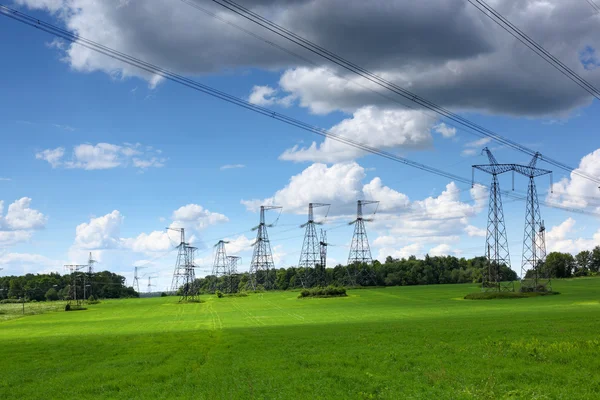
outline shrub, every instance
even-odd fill
[[[161,292],[160,298],[161,297],[167,297],[167,294],[165,292]]]
[[[319,287],[308,289],[303,289],[299,294],[298,298],[318,297],[342,297],[347,296],[345,287],[327,286],[329,287]]]
[[[222,298],[223,297],[223,293],[219,290],[216,290],[215,293],[218,298]]]

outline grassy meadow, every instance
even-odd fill
[[[214,296],[203,296],[204,304],[178,304],[176,297],[107,301],[78,312],[52,312],[23,316],[6,309],[15,305],[0,305],[0,399],[309,399],[600,399],[600,279],[581,278],[553,282],[553,286],[561,295],[518,299],[464,301],[465,294],[479,290],[475,284],[397,287],[348,291],[348,297],[297,299],[298,292],[277,292],[219,299]]]

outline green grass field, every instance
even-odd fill
[[[305,399],[505,399],[600,399],[600,279],[578,279],[553,282],[560,295],[521,299],[463,301],[464,294],[479,290],[475,285],[418,286],[348,291],[348,298],[297,299],[297,291],[256,294],[239,298],[203,297],[203,304],[178,304],[175,297],[108,301],[77,312],[53,312],[4,320],[0,325],[0,399]]]

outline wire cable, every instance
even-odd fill
[[[531,156],[535,155],[536,151],[502,136],[451,111],[419,96],[391,82],[386,80],[371,72],[296,34],[248,9],[230,0],[211,0],[215,3],[244,18],[288,40],[353,73],[357,74],[382,87],[395,93],[416,104],[435,112],[439,115],[463,126],[476,135],[488,137],[499,143]],[[542,156],[544,161],[561,169],[600,184],[600,179],[592,176],[547,156]]]

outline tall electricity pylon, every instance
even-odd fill
[[[257,237],[254,245],[252,260],[250,266],[250,277],[253,290],[256,290],[258,284],[262,283],[267,290],[272,289],[274,284],[270,271],[274,269],[274,265],[271,248],[266,227],[272,227],[274,224],[267,225],[265,221],[265,211],[276,209],[282,209],[282,207],[276,206],[261,206],[260,211],[260,224],[252,229],[257,231]]]
[[[152,287],[156,286],[156,285],[151,283],[151,279],[154,278],[158,277],[156,276],[148,276],[147,293],[151,293],[152,291]]]
[[[133,286],[136,291],[136,292],[140,293],[139,282],[139,278],[138,271],[148,267],[134,267],[134,275]]]
[[[551,290],[551,278],[548,270],[542,266],[546,258],[545,231],[544,223],[541,217],[535,181],[535,178],[552,173],[552,171],[538,168],[536,166],[537,160],[541,157],[541,153],[536,153],[528,165],[515,165],[516,172],[529,178],[525,220],[521,274],[521,291],[527,292],[538,291],[546,291]]]
[[[238,264],[241,260],[241,257],[237,256],[227,256],[227,262],[228,268],[226,282],[226,289],[229,293],[233,293],[237,292],[237,287],[235,287],[235,283],[234,276],[237,275],[237,268]]]
[[[194,253],[196,248],[185,242],[185,232],[184,228],[166,228],[168,229],[180,232],[180,244],[177,246],[178,250],[178,254],[171,287],[171,291],[176,293],[182,287],[182,291],[181,300],[186,300],[195,299],[197,295],[197,291],[193,287],[193,283],[195,279],[195,274]]]
[[[487,147],[481,152],[486,154],[491,164],[479,165],[473,165],[473,177],[475,168],[492,175],[492,181],[490,188],[488,219],[486,239],[486,243],[487,271],[484,271],[482,279],[482,290],[487,291],[514,291],[513,281],[507,282],[505,277],[502,273],[502,266],[510,268],[511,264],[503,210],[498,175],[514,170],[514,164],[499,164]]]
[[[311,273],[321,262],[321,252],[318,234],[317,236],[316,225],[320,225],[323,223],[314,221],[314,208],[323,207],[329,207],[325,216],[326,219],[329,210],[330,204],[320,203],[309,203],[308,210],[308,221],[300,226],[302,228],[306,227],[305,235],[298,265],[299,268],[303,268],[303,272],[300,276],[301,282],[303,287],[312,286],[312,278]]]
[[[87,264],[68,264],[63,267],[70,272],[71,276],[71,283],[69,291],[68,300],[69,305],[73,301],[80,306],[82,298],[77,296],[77,272],[87,267]]]
[[[219,279],[227,275],[228,273],[228,268],[227,257],[225,247],[226,241],[221,240],[214,246],[216,249],[215,258],[212,271],[212,275],[214,276],[214,281],[212,285],[212,290],[222,289],[219,283]]]
[[[347,273],[347,283],[352,285],[368,283],[366,281],[370,279],[374,279],[374,275],[369,265],[372,263],[372,258],[369,244],[365,226],[365,222],[369,222],[373,220],[372,218],[363,218],[363,206],[380,203],[377,201],[357,200],[357,216],[355,220],[349,223],[349,225],[355,224],[354,231],[346,269]],[[373,214],[378,210],[376,209]]]
[[[88,262],[88,266],[87,273],[91,275],[92,274],[94,273],[94,269],[93,265],[98,262],[92,258],[92,252],[90,252],[89,255]]]
[[[322,229],[320,231],[320,240],[319,244],[320,248],[320,263],[315,267],[316,275],[316,284],[319,286],[324,286],[326,282],[325,276],[327,264],[327,245],[328,247],[326,231]]]

